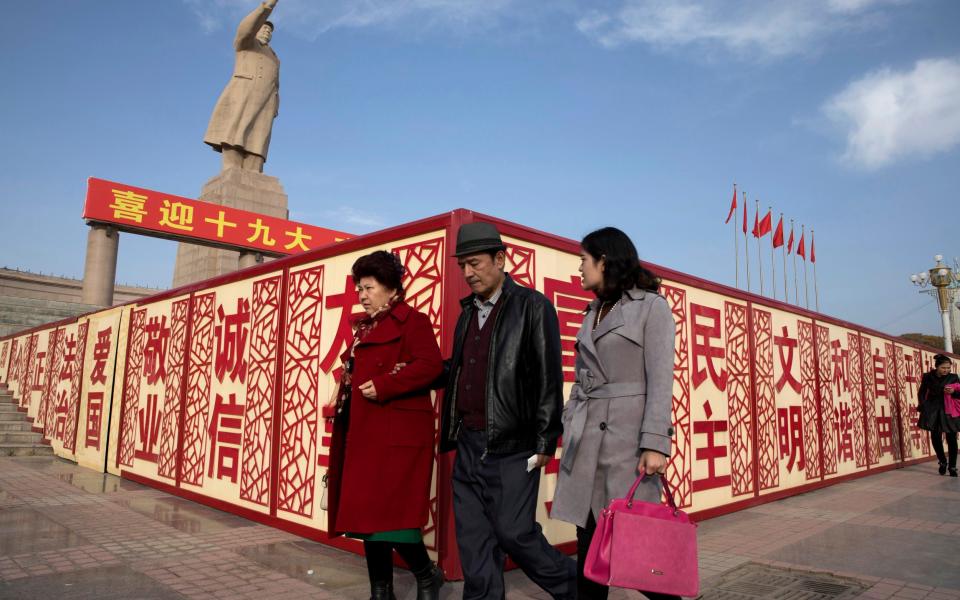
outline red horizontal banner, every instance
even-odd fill
[[[245,248],[271,255],[292,255],[354,237],[350,234],[211,203],[95,178],[89,178],[83,216],[86,220],[112,224],[124,230],[194,243],[210,244],[230,248]]]

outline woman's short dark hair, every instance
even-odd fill
[[[942,364],[948,363],[952,363],[952,359],[944,354],[938,354],[934,356],[934,363],[935,367],[939,367]]]
[[[626,291],[635,287],[654,292],[659,290],[660,278],[643,266],[639,259],[638,253],[632,241],[623,231],[613,227],[604,227],[588,234],[581,242],[581,247],[596,261],[604,260],[603,287],[597,294],[603,299],[612,300],[618,298]]]
[[[405,269],[398,256],[388,251],[380,250],[358,258],[352,266],[352,279],[356,285],[363,277],[372,277],[381,285],[388,289],[395,290],[399,296],[403,296],[402,280]]]

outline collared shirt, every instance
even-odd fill
[[[473,299],[476,309],[477,307],[478,324],[478,328],[482,329],[486,321],[502,294],[503,289],[502,285],[490,298],[485,300],[475,295]]]

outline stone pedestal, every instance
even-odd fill
[[[119,238],[119,232],[111,226],[96,224],[91,224],[89,229],[83,282],[81,294],[81,302],[85,304],[104,306],[111,306],[113,302]]]
[[[205,184],[200,195],[200,200],[284,219],[288,218],[288,200],[278,179],[271,176],[235,167],[223,171]],[[240,253],[191,244],[179,243],[172,286],[177,287],[226,273],[236,271],[240,266]]]

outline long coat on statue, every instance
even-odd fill
[[[421,528],[427,524],[435,442],[435,420],[429,386],[442,372],[442,358],[429,317],[400,302],[355,346],[350,402],[345,409],[346,417],[338,416],[334,422],[328,477],[328,532],[332,535],[344,533],[371,533],[401,529]],[[376,401],[365,398],[359,390],[360,385],[372,380],[378,394]],[[396,374],[390,374],[397,363],[406,363]],[[349,348],[342,358],[349,358]]]
[[[240,23],[234,43],[236,57],[233,75],[217,101],[203,141],[219,152],[224,144],[241,148],[247,153],[256,154],[266,159],[271,136],[273,120],[277,116],[279,107],[279,60],[269,45],[261,44],[255,37],[272,11],[261,4]]]
[[[641,450],[648,449],[670,455],[673,430],[671,423],[675,326],[673,315],[666,300],[656,293],[635,288],[624,293],[619,302],[594,329],[600,301],[592,302],[576,339],[576,379],[563,412],[563,453],[550,517],[585,527],[591,510],[597,519],[610,500],[625,496],[636,479]],[[636,499],[647,502],[660,502],[659,477],[649,477],[639,487]]]

